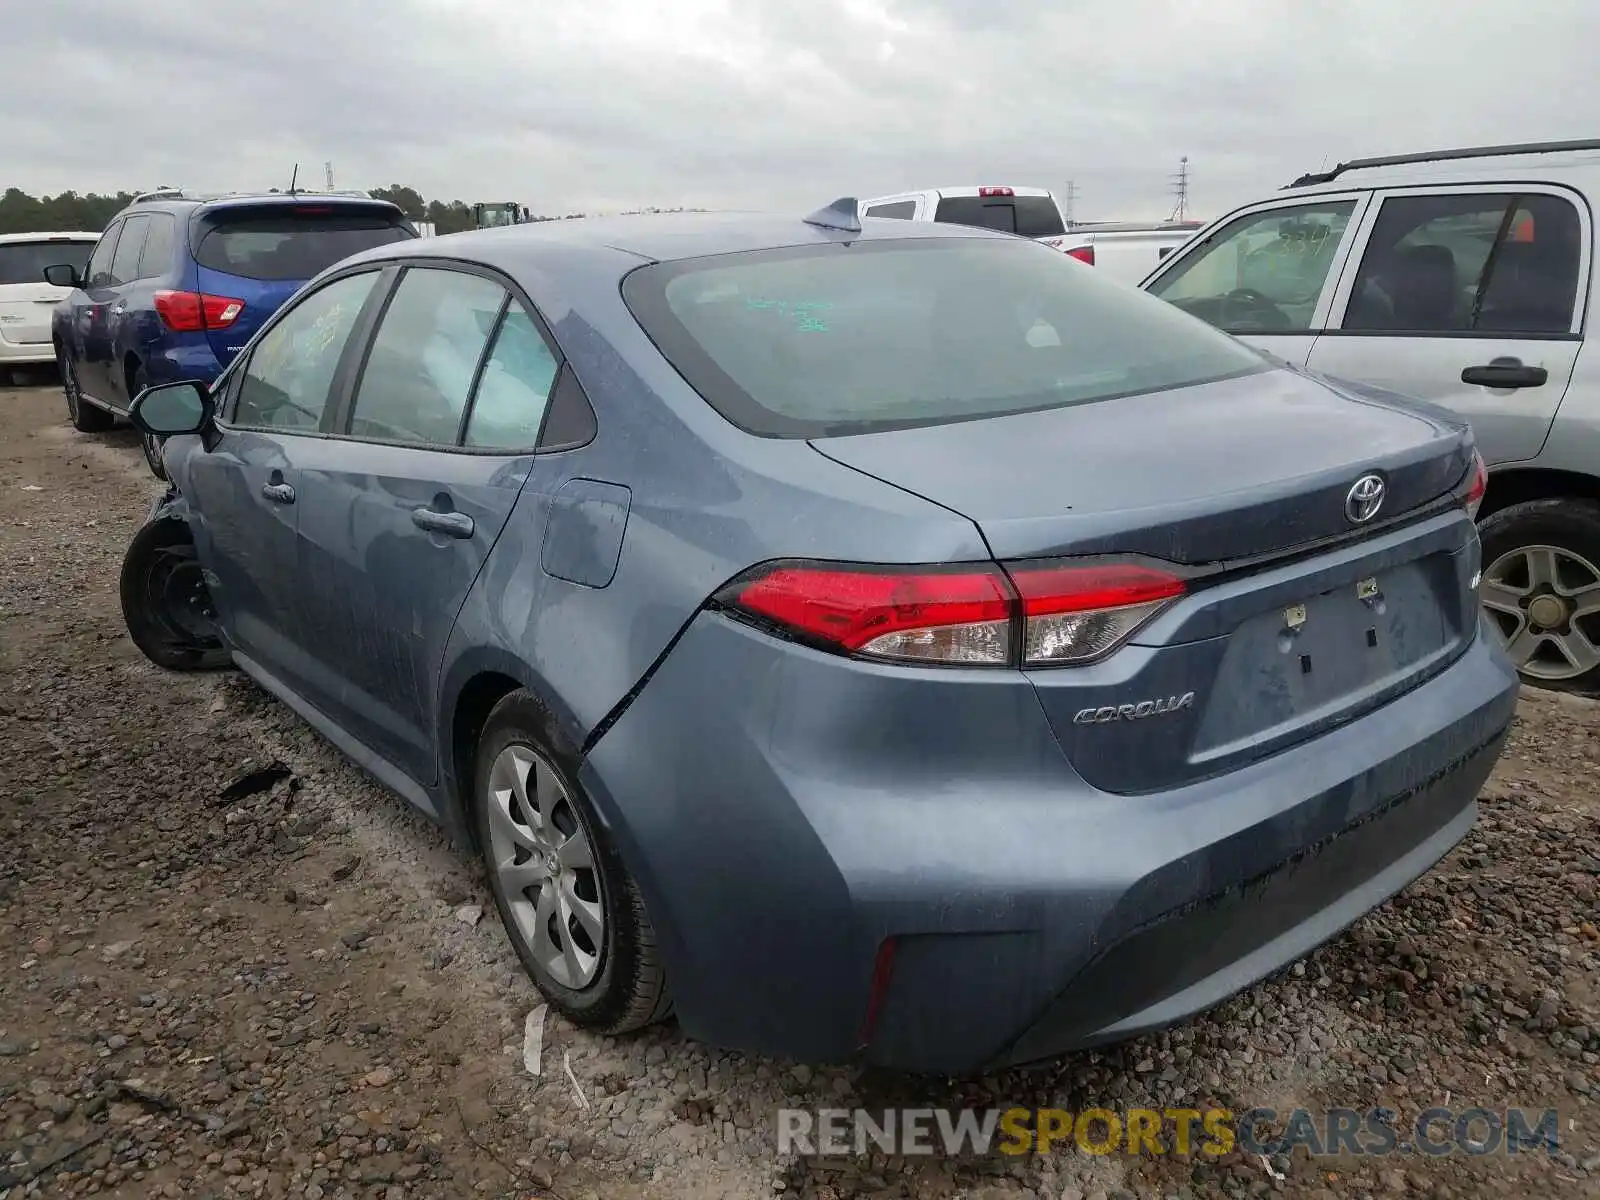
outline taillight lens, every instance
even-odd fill
[[[225,329],[235,322],[246,306],[242,300],[208,294],[179,291],[163,290],[155,293],[154,300],[156,311],[165,325],[174,332],[194,332]]]
[[[1124,643],[1131,634],[1187,590],[1183,580],[1167,572],[1134,564],[1074,565],[1015,565],[1008,570],[1021,600],[1024,618],[1023,665],[1028,666],[1079,663],[1098,659]]]
[[[1086,245],[1065,250],[1064,253],[1068,256],[1078,260],[1091,266],[1095,265],[1095,254],[1093,245]]]
[[[728,587],[717,598],[723,603],[834,649],[885,659],[965,665],[1004,665],[1010,660],[1013,596],[1004,576],[997,567],[974,566],[955,569],[851,567],[778,563]]]
[[[1465,505],[1470,516],[1475,520],[1480,509],[1486,492],[1487,482],[1487,468],[1481,454],[1475,449],[1470,469],[1471,479],[1465,498]]]
[[[1097,660],[1119,647],[1142,625],[1187,589],[1183,580],[1168,572],[1140,565],[1034,561],[1002,567],[980,564],[945,567],[885,567],[786,562],[758,568],[725,587],[715,598],[719,605],[779,628],[807,642],[842,653],[890,661],[956,666],[1066,666]]]

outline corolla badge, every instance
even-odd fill
[[[1386,485],[1381,475],[1370,473],[1359,478],[1349,490],[1345,503],[1345,512],[1348,519],[1355,524],[1365,523],[1375,517],[1381,508],[1386,494]]]
[[[1144,719],[1159,715],[1164,715],[1192,708],[1195,701],[1195,693],[1191,691],[1183,694],[1125,704],[1085,708],[1077,711],[1072,719],[1074,724],[1095,724]]]

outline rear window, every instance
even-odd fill
[[[252,214],[210,216],[196,251],[196,260],[201,266],[231,275],[260,280],[307,280],[339,261],[370,248],[412,238],[398,216],[348,215],[305,212],[292,215]]]
[[[940,200],[935,213],[936,222],[975,226],[1037,238],[1062,236],[1066,231],[1059,209],[1050,196],[985,197],[967,197],[945,197]]]
[[[816,245],[668,262],[642,267],[625,278],[623,296],[637,320],[687,381],[732,423],[761,436],[808,437],[852,434],[981,418],[1179,388],[1268,369],[1261,355],[1161,300],[1116,283],[1040,244],[1006,239],[930,238]]]
[[[45,241],[33,242],[0,242],[0,285],[44,282],[43,273],[46,267],[59,264],[72,265],[80,276],[86,275],[87,264],[95,245],[95,241],[79,240]]]

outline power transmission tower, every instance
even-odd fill
[[[1179,171],[1172,177],[1172,189],[1176,198],[1172,219],[1176,221],[1183,221],[1187,219],[1189,191],[1189,181],[1188,158],[1185,154],[1180,160]]]
[[[1066,185],[1065,192],[1065,224],[1070,227],[1076,224],[1075,213],[1077,194],[1077,186],[1075,182],[1069,180]]]
[[[330,192],[335,191],[334,182],[333,164],[329,161],[325,163],[325,170],[326,190]]]

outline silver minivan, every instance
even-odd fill
[[[1491,473],[1479,525],[1485,553],[1481,603],[1526,682],[1600,695],[1600,357],[1582,354],[1594,268],[1594,202],[1600,199],[1600,140],[1437,151],[1359,160],[1299,178],[1279,193],[1214,220],[1143,280],[1140,286],[1281,359],[1316,373],[1405,394],[1450,408],[1470,422]]]

